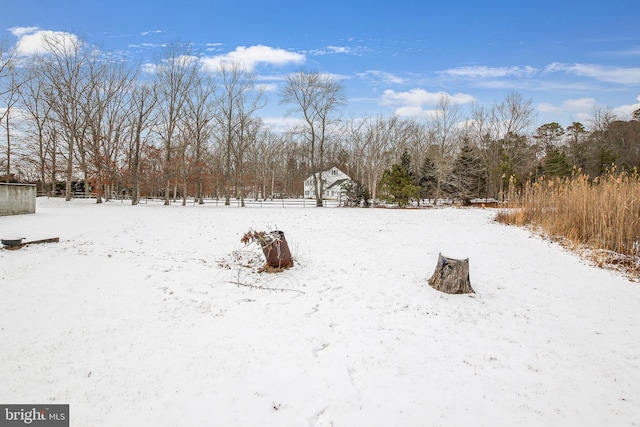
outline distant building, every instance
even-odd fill
[[[323,199],[327,199],[340,200],[345,191],[344,186],[347,182],[351,181],[350,177],[336,167],[334,167],[326,171],[323,171],[320,176],[324,183],[323,190]],[[305,179],[304,184],[304,198],[315,198],[314,174]]]

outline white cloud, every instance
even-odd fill
[[[326,79],[336,81],[349,80],[351,77],[347,75],[341,74],[329,73],[321,72],[317,74],[323,79]],[[278,79],[280,78],[274,77],[276,78],[271,78],[271,80]],[[284,79],[288,78],[284,75]]]
[[[206,57],[202,59],[204,68],[210,71],[214,71],[218,69],[221,64],[237,63],[241,64],[248,70],[253,70],[257,64],[264,63],[279,66],[290,64],[300,64],[304,63],[306,59],[304,55],[282,49],[261,45],[249,46],[251,47],[239,46],[233,51],[220,56]]]
[[[260,83],[255,85],[256,89],[266,92],[276,92],[278,89],[278,85],[273,83]]]
[[[400,117],[415,118],[429,120],[436,120],[442,115],[441,111],[434,109],[425,109],[418,107],[406,106],[408,107],[400,107],[395,110],[394,114]],[[458,122],[454,125],[456,128],[463,129],[472,122],[468,120],[465,120]]]
[[[147,63],[143,63],[140,68],[142,72],[150,74],[155,74],[157,70],[157,68],[156,64],[149,62],[145,62]]]
[[[222,49],[223,44],[221,43],[208,43],[204,46],[206,46],[206,50],[210,52],[214,52],[221,51]]]
[[[595,98],[580,98],[578,99],[568,99],[564,101],[562,105],[563,109],[569,112],[574,113],[589,113],[597,106]]]
[[[306,53],[315,56],[319,56],[335,54],[349,54],[353,53],[352,49],[348,47],[338,46],[327,46],[326,48],[320,49],[307,50]]]
[[[257,76],[257,80],[262,81],[270,81],[281,82],[286,80],[286,76],[281,74],[277,74],[279,75],[259,75]]]
[[[583,121],[589,120],[592,116],[594,109],[597,105],[595,98],[580,98],[576,99],[570,99],[563,101],[562,108],[573,116],[578,120]]]
[[[304,124],[304,120],[300,118],[288,117],[280,117],[277,116],[273,117],[263,117],[262,120],[264,124],[277,131],[286,131],[295,128]]]
[[[422,89],[417,88],[406,92],[396,92],[389,89],[384,91],[381,100],[382,105],[400,105],[395,111],[396,116],[431,119],[437,116],[436,110],[424,108],[426,106],[436,106],[440,101],[443,96],[448,97],[453,105],[468,104],[476,100],[474,97],[468,94],[458,93],[452,95],[442,91],[438,92],[428,92]]]
[[[80,43],[79,38],[75,35],[70,33],[57,31],[43,30],[37,27],[14,27],[9,30],[19,39],[16,43],[16,53],[21,56],[26,56],[42,54],[49,52],[46,41],[47,40],[57,44],[72,44],[76,45]]]
[[[639,96],[635,99],[639,102],[634,104],[623,105],[613,109],[614,114],[621,117],[625,119],[629,119],[630,118],[632,113],[637,110],[640,109],[640,96]]]
[[[370,52],[370,48],[363,46],[348,47],[346,46],[335,46],[331,45],[323,48],[315,49],[304,50],[303,52],[308,55],[313,56],[335,55],[340,54],[359,56],[366,52]]]
[[[580,76],[588,77],[607,82],[622,84],[640,84],[640,67],[630,67],[626,68],[622,67],[604,66],[593,64],[574,64],[552,63],[545,70],[545,72],[562,72],[574,74]]]
[[[537,110],[543,113],[549,113],[560,114],[564,111],[563,110],[562,108],[549,103],[541,103],[536,106]]]
[[[395,110],[395,115],[401,117],[421,118],[428,119],[435,117],[432,110],[426,110],[418,106],[406,106],[404,107],[400,107]]]
[[[330,53],[344,53],[346,54],[351,53],[351,49],[349,47],[339,46],[328,46],[327,49]]]
[[[375,80],[379,80],[385,83],[390,84],[402,84],[406,81],[400,77],[396,76],[393,74],[387,72],[376,70],[369,70],[365,72],[356,74],[362,79]]]
[[[26,34],[31,34],[41,30],[40,29],[39,27],[13,27],[8,30],[15,36],[19,38]]]
[[[328,78],[328,79],[341,81],[342,80],[349,80],[351,77],[347,75],[342,74],[328,73],[320,73],[320,75],[324,78]]]
[[[139,33],[143,36],[145,36],[157,34],[160,34],[164,31],[160,30],[149,30],[151,31],[146,31]]]
[[[517,67],[519,66],[510,67],[498,67],[476,66],[468,66],[466,67],[461,67],[440,71],[439,70],[438,74],[455,77],[476,78],[489,78],[512,77],[517,77],[530,76],[536,74],[539,70],[531,66]]]
[[[472,102],[475,100],[472,95],[461,93],[454,94],[452,95],[442,91],[438,92],[428,92],[422,89],[415,88],[405,92],[396,92],[390,89],[385,90],[382,97],[382,104],[388,105],[396,104],[400,104],[408,106],[432,106],[437,105],[441,97],[445,96],[449,97],[452,103],[459,104],[467,104]]]
[[[586,120],[590,118],[593,111],[597,104],[595,98],[580,98],[576,99],[568,99],[563,101],[561,105],[555,105],[548,103],[542,103],[537,105],[537,110],[543,113],[560,114],[567,113],[579,120]]]
[[[629,57],[640,56],[640,48],[636,47],[619,50],[600,51],[596,53],[601,56],[622,57]]]

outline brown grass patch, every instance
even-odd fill
[[[511,189],[508,206],[497,214],[496,221],[519,226],[528,226],[539,229],[551,239],[564,241],[566,245],[587,255],[598,265],[624,270],[631,278],[640,279],[640,178],[637,173],[618,173],[614,172],[591,181],[586,175],[578,175],[568,179],[543,179],[527,185],[518,193]]]

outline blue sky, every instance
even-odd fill
[[[246,61],[269,91],[269,105],[260,114],[273,121],[286,112],[278,103],[277,90],[287,73],[301,69],[330,73],[343,80],[348,101],[343,112],[348,116],[397,114],[404,116],[427,117],[441,93],[448,93],[464,110],[474,103],[490,105],[501,101],[510,93],[517,92],[531,101],[537,112],[537,124],[556,121],[565,127],[575,120],[587,124],[594,108],[610,108],[623,120],[640,105],[640,0],[588,2],[539,0],[535,1],[366,1],[306,0],[270,2],[250,0],[233,2],[182,0],[163,1],[109,0],[23,0],[5,4],[0,15],[0,28],[11,45],[18,45],[25,56],[37,51],[37,37],[40,31],[66,32],[80,36],[106,50],[120,52],[150,62],[160,53],[163,43],[189,42],[209,66],[226,57]]]

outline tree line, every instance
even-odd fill
[[[545,176],[570,176],[578,170],[594,178],[615,167],[627,170],[640,166],[640,109],[628,120],[618,120],[609,109],[596,109],[588,126],[575,122],[565,128],[554,122],[536,127],[533,105],[516,92],[508,94],[501,103],[473,106],[468,116],[444,93],[428,119],[405,119],[395,116],[346,118],[340,115],[346,99],[341,81],[329,75],[305,70],[288,75],[279,95],[280,104],[290,106],[298,123],[284,132],[267,126],[258,115],[266,103],[265,94],[253,73],[237,63],[221,62],[214,72],[204,70],[188,45],[175,43],[166,46],[149,73],[112,53],[102,52],[72,36],[44,36],[47,53],[24,59],[10,49],[0,49],[0,125],[5,137],[1,139],[0,175],[2,180],[37,183],[39,191],[54,194],[61,191],[69,201],[77,190],[94,195],[99,203],[125,193],[136,205],[141,197],[161,197],[167,203],[192,197],[202,204],[205,198],[234,199],[302,196],[304,179],[313,176],[317,204],[321,207],[323,182],[316,173],[335,165],[355,180],[347,197],[353,202],[371,199],[406,204],[409,200],[432,199],[435,203],[444,198],[468,202],[476,198],[503,199],[506,189]]]

